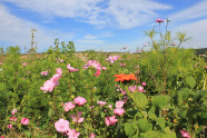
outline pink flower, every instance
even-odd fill
[[[66,133],[68,137],[69,138],[78,138],[80,134],[80,132],[78,132],[74,129],[70,129],[70,127],[66,132]]]
[[[11,112],[12,115],[15,115],[17,113],[18,109],[13,109]]]
[[[25,62],[21,65],[26,66],[27,66],[27,63]]]
[[[102,67],[102,70],[107,70],[107,68],[106,67]]]
[[[126,103],[128,99],[129,98],[125,96],[124,98],[123,96],[123,101]]]
[[[10,119],[10,121],[16,121],[17,119],[17,117],[16,119],[13,115]]]
[[[146,87],[145,86],[147,85],[146,82],[142,82],[142,86]]]
[[[121,93],[124,95],[126,95],[128,93],[122,89],[120,89]]]
[[[120,63],[120,66],[125,67],[127,65],[124,63]]]
[[[76,107],[76,106],[73,102],[69,102],[64,104],[64,109],[66,112]]]
[[[58,59],[58,61],[62,63],[63,61],[64,60]]]
[[[10,129],[12,129],[12,124],[6,126]]]
[[[42,71],[41,74],[43,76],[48,76],[48,71]]]
[[[189,133],[185,130],[180,129],[179,131],[182,136],[182,137],[189,138],[190,138],[190,137]]]
[[[50,80],[54,82],[59,82],[59,80],[61,77],[61,75],[56,73],[57,74],[54,74]]]
[[[137,53],[141,53],[142,51],[143,50],[138,50],[140,49],[136,50]]]
[[[122,115],[126,112],[125,111],[123,108],[117,108],[114,110],[114,114],[121,116]]]
[[[62,70],[63,69],[59,68],[57,69],[56,70],[56,74],[61,75],[62,75]]]
[[[110,57],[105,60],[110,60],[111,63],[114,63],[114,61],[118,60],[119,56],[108,56]]]
[[[112,105],[108,105],[109,109],[110,108],[114,107]]]
[[[56,122],[55,123],[55,127],[58,132],[66,132],[69,128],[69,121],[67,120],[63,120],[65,119],[61,118]]]
[[[146,92],[142,86],[139,86],[138,89],[139,92]]]
[[[1,65],[4,63],[0,62],[0,66]]]
[[[53,78],[51,78],[44,83],[43,85],[44,86],[39,88],[42,90],[44,90],[45,94],[47,91],[52,92],[55,87],[59,85],[59,80],[61,77],[62,73],[62,69],[61,68],[57,68],[59,69],[56,69],[56,74],[51,77]]]
[[[120,100],[121,101],[117,101],[116,104],[116,108],[122,108],[125,103],[124,101]]]
[[[94,73],[94,76],[100,76],[100,70],[97,69],[96,73]]]
[[[118,119],[116,119],[115,115],[110,117],[108,115],[105,119],[105,123],[107,126],[112,125],[116,125],[116,122],[118,122]]]
[[[137,91],[137,86],[136,85],[134,86],[129,86],[128,89],[130,92]]]
[[[139,69],[139,66],[137,66],[133,68],[138,69]]]
[[[2,136],[0,138],[4,138],[6,137]]]
[[[93,133],[92,132],[89,136],[89,138],[95,138],[96,135]]]
[[[21,123],[21,124],[25,125],[29,124],[29,119],[27,118],[22,118]]]
[[[175,46],[176,46],[176,43],[173,43],[170,45]]]
[[[71,73],[72,72],[79,71],[79,69],[76,69],[70,66],[70,64],[68,64],[67,67]]]
[[[88,107],[91,109],[95,107],[93,106]]]
[[[69,116],[73,119],[74,122],[79,123],[83,122],[84,120],[84,118],[81,118],[82,112],[79,111],[77,115],[78,116],[73,115]]]
[[[164,21],[164,19],[158,18],[155,20],[157,23],[163,23]]]
[[[98,104],[101,106],[103,106],[107,104],[107,102],[103,101],[97,101],[97,105]]]
[[[74,102],[80,106],[84,105],[87,101],[85,98],[78,96],[78,97],[74,99]]]
[[[54,81],[52,79],[48,80],[42,85],[44,86],[39,88],[44,91],[45,94],[47,91],[52,92],[55,87],[59,84],[59,81]]]
[[[98,70],[101,70],[101,66],[100,63],[95,60],[90,60],[86,63],[88,64],[85,64],[83,68],[86,69],[91,66]]]

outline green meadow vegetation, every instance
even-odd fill
[[[151,50],[146,51],[142,50],[131,54],[127,52],[123,53],[109,53],[90,50],[78,53],[75,50],[75,46],[72,41],[60,43],[57,38],[53,46],[44,53],[40,54],[33,51],[23,56],[19,53],[20,47],[8,47],[6,54],[1,56],[2,61],[0,64],[0,136],[5,137],[10,137],[61,138],[65,137],[74,138],[155,138],[179,138],[183,137],[194,138],[207,138],[207,75],[206,56],[201,56],[197,55],[195,50],[181,48],[183,44],[189,39],[184,33],[178,32],[176,38],[172,38],[171,32],[167,29],[169,21],[167,19],[166,24],[166,30],[163,32],[157,32],[154,30],[144,32],[149,36]],[[158,21],[159,26],[163,25],[163,21]]]

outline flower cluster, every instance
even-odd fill
[[[12,117],[8,120],[16,122],[17,120],[17,118],[15,116],[18,111],[18,109],[14,109],[11,111]],[[24,125],[28,125],[29,123],[29,118],[22,118],[21,120],[21,124]],[[12,124],[10,124],[6,126],[8,127],[6,128],[12,129],[13,125]]]
[[[69,127],[69,121],[62,118],[61,118],[56,122],[55,123],[55,127],[58,132],[66,134],[69,138],[78,138],[80,134],[80,132],[75,131],[77,130],[71,129]],[[63,105],[65,111],[67,112],[72,109],[76,107],[76,104],[80,106],[82,106],[88,101],[84,98],[79,96],[76,98],[75,98],[73,102],[68,102]],[[73,113],[70,117],[72,118],[73,122],[77,123],[75,124],[81,123],[85,120],[84,119],[82,116],[81,118],[82,112],[78,111],[77,116],[74,114]]]

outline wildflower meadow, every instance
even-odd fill
[[[74,42],[60,43],[56,39],[55,46],[49,49],[45,53],[39,54],[33,51],[29,53],[23,58],[19,51],[19,47],[9,47],[4,55],[6,59],[0,63],[0,138],[30,137],[33,138],[62,138],[66,137],[71,138],[183,138],[207,138],[207,78],[206,57],[197,55],[195,50],[181,48],[182,44],[189,39],[184,33],[178,32],[176,37],[172,38],[171,32],[167,28],[169,20],[157,19],[156,21],[158,26],[166,26],[166,30],[158,32],[154,30],[144,32],[149,36],[150,43],[148,45],[151,50],[139,49],[133,53],[125,52],[106,52],[90,50],[78,53],[75,50]]]

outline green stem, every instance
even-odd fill
[[[162,37],[161,31],[160,24],[159,22],[159,24],[159,28],[160,36],[160,41]]]
[[[206,86],[207,78],[205,74],[204,81],[203,89],[206,89]]]
[[[196,136],[196,134],[194,130],[191,130],[190,133],[190,138],[195,138]]]

